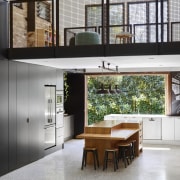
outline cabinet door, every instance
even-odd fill
[[[151,117],[153,118],[143,118],[143,139],[148,140],[148,139],[151,140],[149,139],[156,140],[160,140],[161,138],[161,118],[155,118]]]
[[[55,68],[47,67],[43,67],[44,79],[44,85],[56,85],[56,69]]]
[[[34,161],[40,158],[44,155],[43,151],[44,139],[44,93],[44,85],[42,82],[43,77],[42,76],[42,66],[33,65],[29,65],[29,82],[28,87],[29,91],[28,98],[29,106],[28,104],[29,122],[29,154],[30,162]]]
[[[64,139],[66,140],[73,137],[74,135],[74,116],[70,115],[72,116],[65,116],[64,119]]]
[[[176,117],[175,118],[175,140],[180,140],[180,118]]]
[[[56,76],[57,75],[56,79],[57,77],[56,88],[58,90],[63,90],[64,88],[64,72],[61,70],[57,70],[56,74],[57,72]]]
[[[0,151],[0,175],[7,173],[8,169],[8,61],[2,60],[4,61],[0,61],[0,99],[0,140],[1,144]]]
[[[174,130],[174,118],[170,117],[166,117],[168,118],[162,118],[162,140],[174,140],[174,135],[175,137]]]
[[[16,110],[17,100],[16,96],[17,92],[17,83],[16,85],[17,79],[17,67],[16,69],[17,62],[13,61],[10,61],[9,64],[9,170],[11,171],[15,169],[16,169],[16,155],[17,147],[16,149],[17,137],[17,121]]]
[[[17,63],[17,167],[20,167],[24,165],[28,164],[29,160],[29,151],[28,147],[29,143],[28,132],[29,132],[28,123],[28,65],[23,63]]]

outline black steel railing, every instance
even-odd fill
[[[72,36],[75,37],[76,33],[78,33],[84,31],[91,31],[98,32],[103,40],[104,44],[114,44],[115,42],[115,38],[116,34],[123,32],[128,32],[133,34],[132,43],[144,43],[165,42],[171,42],[180,41],[180,22],[172,22],[168,23],[157,23],[159,24],[154,23],[138,24],[115,25],[111,25],[108,27],[109,29],[109,42],[107,42],[106,37],[107,37],[105,29],[104,33],[103,35],[102,32],[102,26],[79,27],[76,27],[64,28],[64,44],[65,46],[69,45],[69,40]],[[107,27],[103,27],[106,29]]]

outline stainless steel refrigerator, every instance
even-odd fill
[[[52,147],[56,145],[56,141],[55,137],[56,137],[55,129],[56,117],[56,86],[52,86],[46,85],[45,88],[45,120],[44,124],[45,136],[45,144],[44,149],[47,149]]]

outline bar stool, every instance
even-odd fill
[[[131,144],[131,159],[134,159],[136,155],[135,146],[136,140],[129,140],[131,141],[127,141]]]
[[[96,163],[99,168],[99,164],[98,155],[97,148],[93,147],[84,147],[83,150],[82,164],[81,168],[83,171],[83,167],[86,166],[87,157],[87,153],[90,152],[93,154],[94,168],[96,171]]]
[[[122,160],[124,163],[126,169],[128,163],[129,166],[129,158],[131,163],[132,159],[132,148],[131,143],[121,143],[123,144],[118,144],[118,159],[122,159]]]
[[[114,148],[115,149],[105,149],[104,157],[103,170],[107,169],[107,162],[109,161],[113,162],[114,166],[114,170],[115,172],[117,168],[118,170],[118,149]],[[112,156],[112,158],[109,158],[109,154],[113,155]]]

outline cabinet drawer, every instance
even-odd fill
[[[57,128],[56,131],[56,137],[59,137],[64,135],[64,128],[63,127],[61,128]]]

